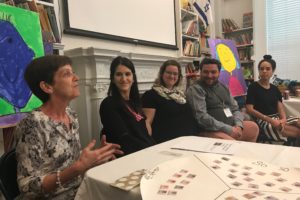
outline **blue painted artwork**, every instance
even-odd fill
[[[26,67],[34,57],[34,53],[27,45],[19,33],[13,25],[9,21],[0,20],[0,77],[0,97],[7,101],[15,107],[16,111],[25,106],[31,96],[31,92],[26,83],[23,77],[24,73]]]

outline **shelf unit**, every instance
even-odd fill
[[[37,5],[38,4],[41,4],[47,6],[54,7],[54,5],[53,0],[47,1],[40,0],[36,0]]]
[[[192,6],[188,3],[182,3],[185,1],[179,1],[179,8],[180,12],[179,18],[181,23],[179,25],[179,36],[178,40],[179,48],[179,57],[190,60],[190,62],[186,64],[185,68],[187,83],[187,87],[196,80],[200,78],[200,72],[196,63],[200,61],[201,57],[205,57],[210,56],[210,51],[208,47],[208,43],[207,39],[210,37],[209,33],[209,27],[205,29],[203,23],[196,12],[194,11]]]
[[[217,27],[216,34],[221,35],[225,39],[230,39],[235,42],[240,59],[241,67],[243,71],[244,76],[247,85],[254,81],[256,70],[254,70],[255,62],[255,55],[256,41],[253,34],[254,30],[253,27],[253,8],[254,0],[221,0],[219,1],[215,1],[215,10],[217,15],[215,19]]]
[[[197,14],[191,11],[181,8],[181,28],[182,40],[181,51],[183,56],[194,57],[200,57],[200,47],[199,38],[200,34],[199,27],[198,18]]]
[[[198,58],[202,56],[201,55],[210,53],[209,52],[209,50],[207,40],[210,36],[207,32],[207,30],[205,30],[202,22],[198,16],[193,10],[189,10],[182,8],[180,8],[180,21],[181,21],[180,25],[181,41],[180,48],[181,56]]]
[[[234,41],[236,45],[240,61],[244,76],[247,85],[254,81],[254,69],[253,50],[254,46],[253,39],[253,27],[248,27],[246,28],[242,28],[233,30],[229,32],[223,32],[223,35],[225,39],[229,39]]]
[[[40,21],[43,39],[43,41],[45,45],[45,49],[47,49],[50,42],[53,50],[53,54],[61,54],[62,51],[64,47],[64,45],[60,43],[61,39],[61,33],[59,25],[59,19],[55,10],[55,8],[57,1],[53,0],[22,0],[24,1],[17,0],[19,1],[11,0],[5,0],[4,3],[24,9],[26,9],[34,12],[38,12],[40,17]]]

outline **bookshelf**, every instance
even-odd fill
[[[253,57],[254,53],[253,50],[254,46],[253,37],[253,27],[247,27],[248,25],[252,25],[252,24],[248,19],[247,24],[244,20],[243,27],[244,28],[240,28],[232,19],[222,19],[222,28],[223,32],[222,32],[225,39],[229,39],[234,41],[236,45],[240,61],[244,76],[247,85],[254,81],[254,62]],[[246,16],[249,16],[248,12]]]
[[[255,1],[251,0],[220,0],[215,2],[215,8],[216,14],[215,19],[216,25],[216,34],[225,39],[230,39],[235,42],[240,59],[241,67],[243,71],[245,80],[247,85],[254,81],[254,77],[256,77],[255,61],[256,49],[257,49],[256,42],[256,38],[254,37],[253,18],[253,5]]]
[[[208,39],[210,36],[209,31],[210,33],[210,27],[205,28],[204,24],[198,16],[198,15],[193,8],[189,1],[180,0],[179,7],[180,12],[179,20],[180,18],[179,31],[179,37],[178,41],[179,47],[179,57],[185,58],[190,60],[190,62],[186,64],[185,69],[186,76],[187,82],[187,87],[200,77],[200,72],[197,65],[202,57],[210,56],[210,51],[208,45]]]
[[[57,1],[53,0],[5,0],[4,3],[24,9],[26,9],[34,12],[38,12],[40,17],[40,22],[41,26],[42,36],[46,53],[61,54],[61,52],[64,48],[64,45],[60,43],[61,41],[61,37],[58,17],[55,11],[55,3],[57,3]],[[51,52],[47,52],[47,49],[50,49]]]

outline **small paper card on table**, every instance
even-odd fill
[[[240,148],[241,142],[238,141],[222,140],[217,141],[213,140],[208,141],[204,143],[198,140],[190,140],[188,141],[183,141],[178,143],[171,147],[171,149],[185,150],[189,151],[202,152],[214,153],[218,154],[231,155],[233,154]]]
[[[114,182],[110,184],[110,185],[126,191],[129,191],[140,184],[140,181],[143,176],[144,175],[146,171],[145,169],[141,169],[133,172],[128,175],[118,179]]]

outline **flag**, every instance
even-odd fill
[[[195,0],[193,4],[194,7],[201,20],[202,20],[205,26],[206,27],[213,22],[212,17],[212,13],[211,4],[210,0]]]

